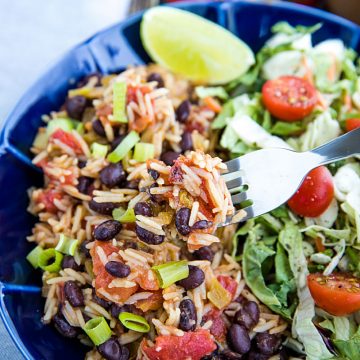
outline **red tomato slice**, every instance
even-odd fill
[[[145,338],[141,345],[144,352],[150,360],[167,360],[171,359],[176,360],[199,360],[204,356],[211,353],[216,349],[216,345],[208,330],[200,329],[194,332],[185,332],[183,336],[177,336],[173,335],[167,336],[158,336],[155,340],[155,345],[152,347],[147,346]]]
[[[40,194],[38,199],[38,203],[44,204],[46,212],[55,213],[59,210],[58,209],[54,204],[54,200],[56,199],[61,200],[63,196],[59,191],[52,189],[49,189],[45,190]]]
[[[229,276],[224,275],[220,275],[216,277],[220,283],[226,290],[232,294],[232,297],[234,297],[237,289],[238,283],[233,279]]]
[[[351,131],[355,129],[360,128],[360,118],[350,118],[345,120],[345,127],[347,132]]]
[[[215,309],[213,309],[206,313],[203,318],[204,322],[209,321],[207,320],[212,320],[212,324],[210,328],[210,333],[214,336],[217,341],[222,342],[225,340],[227,331],[226,325],[224,321],[221,316],[222,311]]]
[[[325,166],[320,166],[309,173],[293,197],[288,201],[288,205],[292,211],[299,215],[309,217],[316,217],[322,214],[327,209],[334,197],[334,188],[332,176],[329,170]]]
[[[61,129],[57,129],[50,137],[50,141],[53,139],[58,139],[59,141],[73,149],[76,154],[83,154],[82,148],[81,147],[78,142],[72,134]]]
[[[93,263],[93,271],[95,275],[95,289],[98,297],[105,298],[102,294],[97,291],[103,289],[116,299],[120,303],[124,302],[133,294],[137,291],[138,285],[132,287],[126,288],[115,288],[117,287],[110,288],[109,285],[115,277],[109,274],[106,270],[96,250],[97,247],[101,247],[107,256],[113,253],[118,253],[119,249],[111,244],[107,242],[95,241],[94,247],[89,251],[92,257]]]
[[[319,273],[314,274],[310,274],[307,279],[309,288],[312,296],[317,306],[318,306],[331,314],[338,316],[344,316],[360,310],[360,279],[347,274],[336,273],[328,276],[325,276]]]
[[[293,76],[283,76],[276,79],[266,81],[262,88],[263,103],[272,115],[282,120],[291,122],[300,120],[311,113],[317,102],[317,95],[315,87],[305,80],[299,77]]]

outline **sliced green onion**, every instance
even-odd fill
[[[49,136],[53,133],[58,129],[61,129],[67,132],[71,132],[74,128],[74,124],[72,120],[67,118],[57,118],[50,121],[49,122],[47,126],[46,133]]]
[[[92,90],[92,88],[88,87],[80,87],[82,88],[73,89],[69,90],[68,95],[70,97],[72,97],[80,95],[85,97],[89,97],[89,95]]]
[[[143,333],[145,333],[149,332],[150,328],[150,326],[146,319],[144,317],[127,312],[123,312],[119,314],[119,319],[123,326],[131,330]]]
[[[64,254],[74,256],[76,250],[79,244],[79,241],[75,239],[73,239],[63,234],[60,234],[60,238],[58,243],[54,250],[56,250]]]
[[[139,142],[140,138],[137,132],[133,131],[131,131],[121,142],[114,150],[114,151],[109,154],[107,158],[110,162],[115,163],[116,163],[123,159],[127,154],[135,145],[135,144]]]
[[[50,272],[50,273],[57,272],[61,269],[61,264],[63,257],[63,255],[59,252],[52,248],[45,250],[39,255],[38,261],[38,265],[42,270]]]
[[[76,125],[75,130],[81,135],[83,135],[85,131],[84,124],[82,122],[78,122]]]
[[[44,252],[44,249],[42,247],[38,246],[36,246],[27,256],[26,258],[31,264],[35,269],[39,267],[39,259],[40,255]]]
[[[129,209],[125,210],[122,208],[117,208],[112,211],[112,215],[114,219],[122,223],[131,223],[136,221],[136,219],[134,209]]]
[[[96,346],[98,346],[102,344],[108,340],[111,336],[112,332],[104,317],[96,317],[86,322],[86,323],[83,328],[84,331],[89,337]]]
[[[134,154],[133,158],[137,161],[140,162],[145,162],[146,160],[154,158],[154,155],[155,149],[153,144],[145,143],[140,142],[135,145]]]
[[[128,121],[126,115],[126,97],[127,87],[126,82],[117,82],[113,84],[113,121],[115,121],[123,123],[127,123]]]
[[[187,278],[189,275],[189,269],[187,261],[183,260],[181,261],[174,261],[152,267],[156,274],[159,280],[161,288],[166,288],[171,285],[180,280]]]
[[[105,145],[94,142],[91,146],[91,148],[92,156],[96,159],[101,159],[105,158],[107,153],[108,149],[107,145]]]
[[[34,140],[33,145],[36,148],[41,149],[45,149],[48,143],[48,134],[45,132],[39,132],[36,136]]]

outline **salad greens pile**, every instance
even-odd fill
[[[246,284],[259,299],[273,311],[292,323],[292,334],[286,341],[286,346],[306,355],[308,359],[360,359],[360,313],[343,316],[334,316],[315,306],[307,284],[307,274],[314,273],[333,274],[339,272],[348,272],[360,277],[360,162],[355,158],[333,164],[328,167],[333,176],[335,196],[327,210],[319,216],[314,218],[297,216],[285,205],[270,213],[251,220],[240,227],[234,237],[234,257],[241,261]],[[309,150],[337,137],[345,132],[346,118],[360,118],[360,64],[356,61],[357,55],[353,50],[347,49],[340,39],[328,39],[313,46],[312,33],[320,29],[321,23],[310,27],[299,26],[293,27],[283,21],[272,27],[273,35],[256,55],[256,64],[243,76],[225,87],[197,87],[198,97],[215,96],[224,101],[223,109],[211,126],[221,133],[220,146],[229,151],[230,157],[236,157],[257,149],[273,147],[280,147],[303,151]],[[264,82],[285,75],[295,75],[306,79],[311,78],[317,91],[319,102],[311,114],[300,121],[286,122],[273,117],[262,103],[261,89]]]

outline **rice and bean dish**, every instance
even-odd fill
[[[54,327],[63,336],[76,339],[87,347],[85,359],[203,360],[246,359],[250,360],[319,359],[356,359],[360,319],[357,312],[360,308],[359,291],[359,214],[356,199],[360,198],[360,170],[357,158],[314,170],[288,204],[246,223],[219,226],[236,211],[221,174],[226,172],[225,160],[260,148],[283,147],[305,151],[338,136],[357,122],[349,114],[360,111],[358,69],[353,62],[355,55],[338,40],[329,40],[326,46],[312,46],[311,35],[319,26],[294,28],[284,22],[273,27],[274,35],[259,52],[255,63],[242,77],[224,86],[199,84],[156,64],[132,66],[117,74],[90,74],[69,90],[63,106],[58,110],[44,116],[31,150],[34,155],[33,164],[41,168],[44,174],[44,187],[29,189],[29,211],[39,218],[27,240],[36,245],[27,258],[33,267],[42,269],[42,295],[45,300],[42,322]],[[286,98],[287,112],[281,102]],[[247,213],[243,210],[235,221]]]

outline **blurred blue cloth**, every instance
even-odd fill
[[[11,110],[25,90],[40,76],[42,72],[62,54],[71,47],[85,39],[101,29],[124,18],[128,7],[129,0],[31,0],[0,0],[0,73],[1,77],[0,86],[0,124]],[[0,354],[3,359],[16,360],[23,358],[13,343],[0,320]]]

